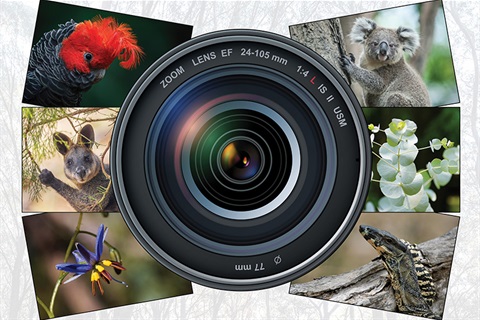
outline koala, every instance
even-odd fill
[[[64,172],[67,178],[73,182],[77,188],[74,188],[55,177],[52,172],[47,169],[43,169],[39,175],[39,179],[42,184],[52,188],[64,198],[77,212],[107,212],[118,211],[118,207],[111,187],[105,194],[105,190],[109,184],[110,179],[106,177],[101,168],[101,160],[92,150],[95,139],[94,131],[92,125],[85,125],[81,130],[76,143],[73,143],[69,137],[62,133],[54,133],[53,138],[57,151],[64,156]],[[105,164],[105,169],[109,175],[109,167]]]
[[[396,30],[380,27],[372,20],[364,18],[357,18],[349,36],[352,42],[363,44],[363,51],[360,57],[358,67],[354,62],[353,54],[349,56],[343,55],[340,59],[341,68],[354,80],[359,83],[363,90],[366,107],[425,107],[431,105],[427,89],[421,78],[413,68],[407,64],[404,58],[404,52],[412,54],[419,48],[419,36],[414,30],[400,26]]]

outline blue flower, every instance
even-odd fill
[[[105,240],[108,229],[101,224],[97,233],[95,249],[95,253],[93,253],[80,243],[76,243],[76,249],[72,253],[76,259],[76,263],[64,263],[56,265],[56,269],[75,274],[70,279],[64,282],[65,283],[71,282],[87,272],[91,271],[92,294],[96,295],[95,284],[96,283],[102,295],[105,294],[101,284],[100,279],[104,279],[108,284],[113,280],[127,286],[125,282],[113,278],[110,273],[105,270],[105,267],[112,267],[118,270],[126,270],[119,262],[108,260],[100,260],[103,252],[103,244]]]

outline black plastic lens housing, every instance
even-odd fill
[[[114,129],[111,158],[113,187],[121,213],[137,239],[153,257],[175,272],[195,282],[217,288],[233,290],[246,290],[266,288],[290,281],[309,271],[326,259],[343,241],[353,227],[363,206],[369,184],[370,172],[370,145],[362,112],[350,89],[332,67],[312,51],[285,37],[265,32],[249,30],[228,30],[208,34],[193,39],[169,52],[149,68],[132,89],[122,107]]]

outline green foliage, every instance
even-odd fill
[[[428,88],[432,105],[445,105],[453,103],[458,103],[459,101],[457,86],[451,55],[449,47],[444,45],[434,45],[428,55],[428,58],[424,69],[423,78]]]
[[[455,147],[453,142],[446,138],[440,139],[435,138],[430,140],[429,146],[420,148],[416,146],[418,139],[415,133],[417,129],[416,123],[410,120],[393,119],[384,131],[378,126],[370,124],[368,128],[372,132],[371,136],[372,146],[378,146],[378,153],[373,154],[379,159],[375,167],[381,179],[375,179],[372,172],[372,182],[378,182],[383,196],[378,202],[377,207],[378,211],[411,212],[429,212],[433,211],[429,201],[436,201],[436,193],[431,188],[432,182],[438,190],[450,182],[452,175],[459,175],[459,147]],[[433,152],[444,149],[442,159],[436,158],[426,164],[426,168],[418,171],[415,162],[419,152],[429,150]],[[370,201],[366,206],[366,211],[375,211],[375,205]],[[384,135],[386,141],[382,143],[376,141],[379,135]]]
[[[64,109],[48,108],[22,108],[22,183],[23,189],[29,193],[32,200],[40,200],[40,192],[44,189],[38,178],[41,170],[39,164],[46,159],[53,155],[55,151],[54,144],[46,141],[51,139],[57,123],[51,119],[58,119],[62,117],[61,112]]]
[[[444,85],[448,84],[450,86],[456,86],[455,79],[455,75],[449,46],[440,46],[438,45],[433,47],[429,55],[426,66],[424,74],[425,81],[428,83],[440,83]]]

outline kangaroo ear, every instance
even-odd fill
[[[70,138],[66,135],[62,133],[61,133],[56,132],[53,136],[54,143],[57,149],[60,154],[65,155],[73,144],[73,143]]]
[[[95,140],[95,136],[93,127],[89,124],[87,124],[82,128],[80,132],[77,140],[77,144],[86,146],[88,148],[92,148]]]

